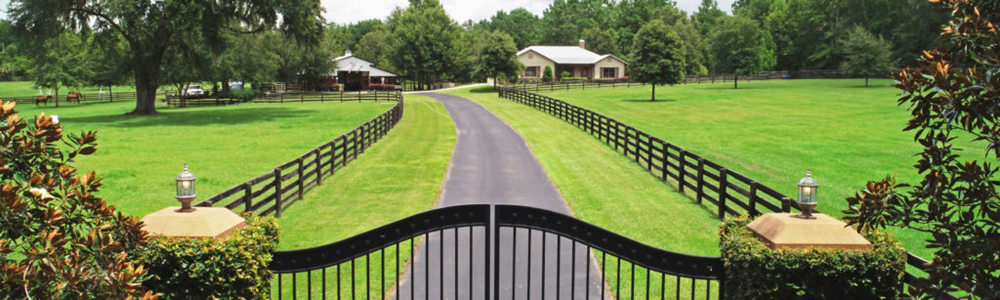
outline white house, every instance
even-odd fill
[[[552,68],[555,81],[560,79],[560,74],[565,71],[569,72],[571,77],[584,77],[590,79],[615,78],[623,78],[627,62],[611,54],[600,55],[585,48],[585,41],[581,40],[579,46],[531,46],[522,50],[517,53],[518,60],[525,66],[525,70],[521,78],[542,78],[544,68],[548,66]]]

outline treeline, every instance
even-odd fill
[[[689,14],[677,8],[673,0],[555,0],[540,17],[522,8],[499,12],[484,21],[459,23],[450,18],[437,0],[411,0],[408,8],[398,8],[383,20],[373,19],[346,25],[328,24],[318,40],[306,41],[291,38],[276,30],[248,34],[226,31],[216,35],[184,33],[182,37],[173,39],[165,51],[158,81],[163,85],[180,87],[191,82],[240,80],[254,82],[311,80],[327,75],[334,66],[331,60],[350,48],[355,55],[375,63],[378,67],[403,75],[425,87],[441,81],[471,82],[495,75],[478,56],[493,47],[513,47],[515,51],[533,45],[576,45],[580,39],[586,40],[587,48],[600,54],[611,53],[628,61],[633,59],[633,42],[640,27],[658,19],[676,32],[684,45],[685,74],[721,73],[734,71],[733,62],[723,61],[721,52],[740,52],[727,36],[753,37],[754,50],[735,54],[760,64],[740,71],[836,69],[848,60],[844,41],[859,34],[882,38],[892,54],[887,58],[894,67],[912,65],[920,51],[935,47],[938,29],[947,20],[947,14],[938,12],[925,0],[738,0],[733,5],[734,15],[728,15],[718,7],[716,0],[703,0],[697,11]],[[0,79],[27,78],[43,86],[107,85],[131,82],[129,45],[111,31],[96,33],[86,30],[64,32],[59,38],[40,40],[16,34],[13,23],[0,20]],[[736,35],[727,34],[727,24],[740,30]],[[491,34],[509,35],[510,45],[495,45],[508,39]]]

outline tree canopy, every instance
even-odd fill
[[[635,36],[632,47],[631,77],[633,81],[647,83],[653,85],[651,101],[655,101],[655,85],[671,85],[680,83],[684,80],[685,60],[685,49],[683,43],[676,32],[659,20],[654,20],[641,28]]]
[[[523,67],[519,60],[516,57],[518,50],[512,38],[508,35],[501,32],[495,31],[486,34],[478,40],[476,57],[474,68],[476,76],[487,78],[494,78],[494,89],[496,88],[497,82],[504,78],[519,74]]]
[[[279,28],[301,40],[317,41],[322,31],[322,18],[319,14],[322,9],[318,0],[288,1],[243,0],[224,2],[207,2],[174,0],[127,2],[112,0],[63,1],[58,0],[13,0],[10,5],[9,15],[19,29],[28,34],[46,39],[57,38],[62,32],[90,28],[97,32],[113,31],[129,44],[129,63],[134,76],[137,94],[136,107],[132,114],[143,115],[156,114],[155,104],[156,90],[159,85],[160,72],[167,49],[185,37],[195,37],[200,44],[218,54],[225,47],[220,38],[226,32],[261,32],[275,28]]]
[[[845,58],[840,66],[840,70],[845,73],[853,75],[861,75],[865,77],[865,84],[869,87],[868,76],[886,75],[892,70],[894,62],[891,57],[892,53],[891,51],[892,45],[881,37],[872,34],[860,26],[855,26],[849,34],[841,43],[841,49],[845,54]]]
[[[720,24],[712,38],[711,51],[713,59],[713,70],[717,72],[735,74],[735,76],[753,74],[762,71],[767,59],[764,44],[762,31],[754,20],[741,16],[725,18]],[[738,88],[738,83],[734,79],[734,88]]]
[[[411,5],[390,23],[395,23],[393,32],[394,40],[391,46],[391,61],[400,71],[414,79],[425,88],[436,82],[454,66],[455,56],[454,40],[459,30],[457,24],[449,18],[444,10],[436,0],[411,0]]]

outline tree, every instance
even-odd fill
[[[692,75],[700,75],[707,74],[708,70],[706,66],[705,51],[706,53],[705,44],[702,37],[694,23],[686,19],[682,19],[677,21],[674,27],[682,41],[685,48],[685,74]]]
[[[394,71],[394,69],[389,62],[387,45],[390,45],[392,36],[387,30],[377,30],[369,32],[361,38],[361,40],[357,43],[355,51],[353,53],[359,57],[374,63],[378,68],[390,71]]]
[[[19,117],[14,102],[2,102],[0,106],[0,117],[8,122],[0,130],[0,161],[4,162],[0,170],[0,290],[7,299],[121,299],[137,297],[155,298],[140,285],[146,272],[142,266],[134,263],[130,252],[146,242],[147,235],[139,218],[122,215],[96,195],[102,180],[93,171],[82,175],[69,164],[73,159],[96,152],[96,131],[65,137],[62,126],[51,117],[39,115],[30,123]],[[69,149],[61,149],[65,143]]]
[[[581,37],[581,39],[585,40],[587,49],[598,54],[612,54],[618,56],[620,55],[615,39],[608,31],[596,28],[591,28],[584,31]]]
[[[756,21],[742,16],[725,18],[719,25],[712,38],[711,51],[714,65],[713,70],[724,73],[730,72],[734,74],[734,88],[738,88],[738,76],[754,74],[761,71],[767,59],[763,38],[763,34]]]
[[[714,31],[715,26],[724,18],[726,17],[726,13],[718,8],[718,4],[716,0],[702,0],[697,12],[693,14],[693,19],[697,24],[697,26],[703,36],[710,36]]]
[[[441,5],[435,0],[411,0],[408,8],[399,15],[398,19],[390,20],[390,27],[394,28],[393,32],[394,38],[390,60],[397,69],[417,81],[421,88],[428,88],[454,66],[454,39],[458,32],[457,24],[449,18]]]
[[[856,26],[841,43],[841,48],[845,55],[845,59],[840,66],[840,70],[845,73],[855,75],[863,75],[865,78],[866,87],[869,86],[869,76],[885,75],[889,73],[893,66],[891,44],[880,36],[877,37],[860,26]]]
[[[497,83],[500,79],[519,74],[523,67],[516,57],[518,50],[511,37],[505,33],[495,31],[486,34],[482,37],[478,41],[474,72],[478,76],[488,78],[494,78],[494,90],[496,89]]]
[[[92,27],[96,32],[115,31],[128,43],[130,66],[135,81],[137,96],[136,108],[130,114],[149,115],[156,113],[155,104],[156,91],[160,83],[159,76],[167,48],[178,42],[183,33],[194,33],[207,44],[199,45],[221,52],[218,38],[224,31],[249,32],[259,32],[278,27],[295,37],[304,41],[316,41],[322,32],[321,6],[319,0],[294,1],[236,0],[227,2],[167,0],[163,1],[144,1],[124,3],[112,0],[63,1],[59,0],[15,0],[10,3],[9,18],[14,20],[19,29],[31,35],[43,38],[58,37],[61,32],[82,27]]]
[[[576,45],[580,37],[579,34],[589,28],[599,28],[606,24],[602,23],[608,16],[609,9],[604,1],[598,0],[555,0],[543,13],[544,16],[542,20],[544,33],[542,39],[542,43],[552,45]]]
[[[892,178],[869,182],[866,189],[847,199],[849,207],[846,211],[848,221],[863,230],[891,225],[900,226],[928,234],[927,247],[935,250],[933,262],[928,266],[929,284],[951,290],[959,289],[982,299],[1000,299],[1000,230],[1000,202],[997,160],[1000,160],[1000,118],[1000,83],[994,73],[1000,66],[1000,58],[994,49],[1000,42],[1000,35],[993,25],[1000,23],[1000,5],[993,0],[934,1],[940,10],[950,12],[952,19],[941,31],[941,37],[948,47],[924,51],[916,69],[908,68],[896,75],[897,86],[902,92],[898,104],[907,107],[912,116],[904,130],[914,132],[914,140],[923,148],[914,166],[922,177],[921,182],[911,185],[897,182]],[[981,145],[986,149],[981,161],[972,158],[980,152],[962,152],[956,145]],[[954,142],[966,136],[983,143]],[[934,291],[922,291],[937,299]]]
[[[654,20],[640,29],[635,36],[632,47],[631,77],[633,81],[651,84],[653,87],[651,101],[655,101],[655,85],[673,85],[683,82],[685,66],[685,49],[683,43],[676,32],[659,20]]]
[[[543,74],[541,80],[544,82],[552,82],[553,80],[553,71],[551,67],[552,66],[546,65],[543,71]]]
[[[31,51],[28,57],[32,59],[32,63],[28,73],[37,86],[50,89],[50,93],[54,92],[55,106],[59,107],[59,91],[61,87],[66,86],[79,87],[92,76],[92,66],[89,61],[86,46],[80,35],[70,32],[63,32],[59,37],[50,39],[40,40],[30,44],[32,49],[40,49],[40,51]]]
[[[507,13],[501,10],[489,19],[489,25],[482,29],[489,31],[497,30],[509,34],[513,39],[518,49],[523,49],[539,42],[542,30],[541,19],[524,8],[517,8]]]

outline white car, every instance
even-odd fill
[[[204,91],[200,86],[196,85],[189,85],[185,88],[185,92],[184,94],[188,97],[201,97],[205,95]]]

